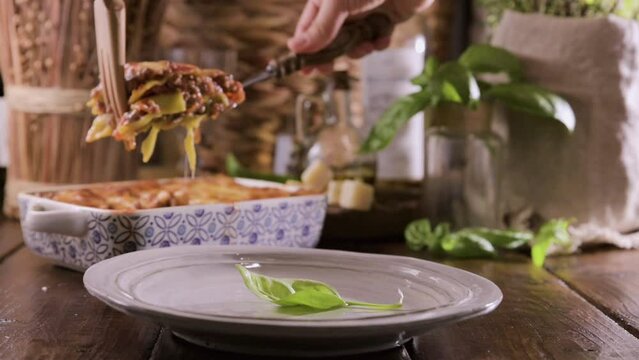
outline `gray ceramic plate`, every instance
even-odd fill
[[[396,346],[439,325],[458,321],[490,312],[501,302],[502,294],[498,287],[488,280],[468,272],[439,264],[413,258],[311,249],[224,246],[220,247],[180,247],[134,252],[103,261],[89,268],[84,276],[84,284],[90,293],[111,306],[126,313],[161,323],[171,329],[176,335],[194,343],[222,350],[266,355],[322,356],[349,354],[379,350]],[[404,294],[404,306],[401,310],[379,311],[349,308],[310,314],[294,314],[257,297],[246,288],[234,265],[240,263],[253,267],[253,271],[276,277],[313,279],[334,285],[343,297],[367,302],[394,303]]]

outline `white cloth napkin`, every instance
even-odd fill
[[[544,218],[569,217],[577,220],[571,231],[576,245],[591,243],[611,243],[623,248],[639,247],[639,234],[631,234],[639,229],[639,23],[613,16],[589,19],[564,18],[508,12],[494,34],[493,44],[510,50],[522,59],[528,80],[564,95],[570,102],[576,112],[577,124],[573,135],[562,135],[556,124],[515,113],[508,113],[508,144],[509,158],[506,168],[506,207],[511,210],[529,206]]]

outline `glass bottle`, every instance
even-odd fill
[[[419,90],[418,86],[412,84],[410,80],[421,73],[423,69],[426,49],[426,40],[422,33],[421,23],[415,18],[396,29],[389,48],[366,56],[362,61],[362,73],[363,93],[365,112],[365,121],[362,131],[366,137],[373,126],[396,99]],[[418,189],[423,176],[423,146],[424,122],[423,113],[418,113],[398,133],[391,144],[377,154],[377,185],[388,190],[400,190],[414,187]]]
[[[307,159],[309,164],[317,159],[323,160],[333,171],[335,179],[358,179],[370,183],[374,183],[375,177],[375,157],[370,155],[362,155],[358,153],[363,140],[361,135],[353,123],[350,108],[350,94],[351,88],[350,83],[351,79],[346,71],[335,71],[327,92],[325,119],[325,124],[317,134],[315,139],[308,152]]]
[[[477,110],[470,110],[459,105],[447,104],[428,111],[427,116],[431,125],[425,132],[425,175],[423,185],[423,202],[425,215],[434,223],[447,222],[454,228],[458,228],[474,226],[501,227],[501,198],[500,194],[503,159],[503,141],[491,129],[491,117],[492,109],[490,105],[482,103]]]

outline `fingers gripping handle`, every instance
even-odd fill
[[[292,54],[271,63],[267,70],[272,73],[274,77],[279,78],[289,75],[305,67],[323,64],[331,61],[338,57],[343,55],[354,49],[361,44],[368,42],[372,42],[378,39],[391,35],[393,27],[393,23],[388,15],[381,13],[374,13],[360,20],[345,24],[342,28],[333,42],[326,48],[316,53],[304,54]]]

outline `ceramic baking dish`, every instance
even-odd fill
[[[184,245],[248,245],[302,247],[314,247],[319,242],[327,207],[325,195],[307,195],[255,200],[224,204],[192,205],[160,208],[127,212],[100,209],[70,204],[41,197],[36,193],[21,193],[19,197],[21,224],[25,243],[35,253],[65,267],[81,271],[98,262],[114,256],[133,251]],[[256,187],[283,187],[279,184],[247,179],[236,179],[242,185]],[[67,189],[78,189],[86,186],[67,187]]]

